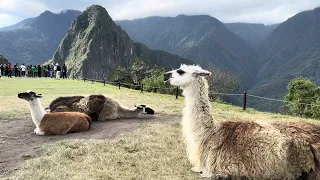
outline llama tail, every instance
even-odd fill
[[[89,128],[91,128],[92,120],[90,116],[86,115],[85,115],[87,120],[89,124]]]

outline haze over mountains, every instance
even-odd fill
[[[320,84],[319,62],[320,58],[320,8],[299,13],[280,24],[270,25],[243,23],[222,23],[216,18],[205,15],[190,16],[186,15],[179,15],[175,17],[160,17],[154,16],[141,19],[118,21],[114,23],[107,13],[98,6],[92,6],[84,13],[77,11],[69,11],[75,13],[61,19],[48,18],[60,15],[47,12],[43,13],[38,17],[25,20],[18,24],[0,29],[0,51],[12,62],[42,63],[51,58],[55,61],[78,65],[73,68],[72,73],[93,76],[93,71],[97,70],[101,76],[107,76],[109,71],[117,65],[127,66],[132,62],[131,49],[133,55],[141,56],[151,64],[158,64],[167,68],[177,67],[179,63],[184,62],[190,63],[192,61],[206,68],[210,66],[217,66],[236,73],[241,81],[240,92],[247,91],[251,94],[280,99],[286,94],[286,86],[290,79],[300,75],[314,77],[316,83]],[[248,102],[249,106],[257,109],[270,111],[279,110],[280,104],[271,104],[261,100],[250,98]],[[34,19],[41,19],[45,22],[57,26],[48,28]],[[56,31],[50,31],[51,28],[56,28]],[[179,56],[174,56],[171,53]]]

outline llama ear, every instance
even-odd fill
[[[140,104],[139,106],[133,105],[138,109],[143,109],[143,108]]]
[[[35,96],[38,98],[42,98],[42,94],[36,94]]]
[[[210,76],[211,74],[211,72],[206,70],[198,70],[194,72],[193,71],[193,75],[198,76]]]

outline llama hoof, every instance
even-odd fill
[[[43,132],[38,128],[35,129],[35,134],[38,135],[44,135],[44,132]]]
[[[202,172],[202,169],[199,167],[193,167],[192,166],[191,171],[198,173]]]
[[[232,180],[231,176],[229,175],[215,175],[214,178],[216,180]],[[242,180],[242,178],[240,179]]]
[[[201,176],[201,177],[206,178],[210,178],[214,177],[212,172],[206,171],[202,171],[200,172]]]

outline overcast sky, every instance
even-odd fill
[[[16,23],[24,19],[37,16],[46,10],[49,10],[56,13],[66,9],[74,9],[82,11],[86,9],[89,5],[98,4],[106,8],[113,20],[117,20],[141,18],[149,16],[176,16],[180,14],[194,15],[199,14],[206,14],[217,18],[223,22],[242,22],[257,23],[272,24],[282,22],[299,12],[312,9],[320,6],[320,0],[0,0],[0,27],[11,25]]]

